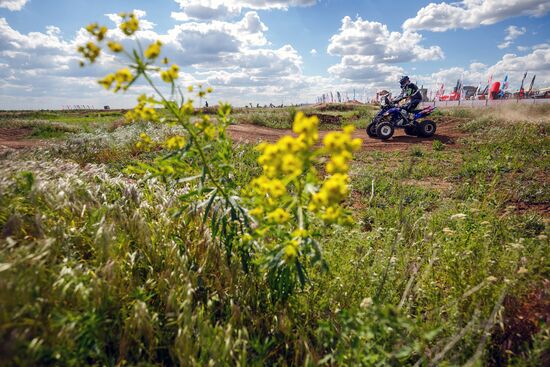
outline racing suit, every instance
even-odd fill
[[[409,100],[402,108],[401,112],[404,118],[408,121],[409,120],[408,113],[412,113],[422,100],[422,96],[420,90],[415,84],[411,82],[406,85],[402,89],[401,93],[397,99],[400,100],[405,98],[409,98]]]
[[[422,100],[422,96],[420,91],[418,87],[413,83],[409,83],[403,87],[400,95],[398,99],[410,98],[409,99],[408,103],[401,107],[408,112],[412,112],[419,105]]]

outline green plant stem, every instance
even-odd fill
[[[161,98],[169,108],[173,115],[177,118],[181,125],[191,136],[193,143],[197,149],[199,153],[202,162],[205,168],[206,174],[210,179],[214,185],[226,200],[229,200],[229,196],[218,182],[214,176],[208,164],[205,156],[202,147],[198,141],[196,134],[189,128],[186,125],[177,111],[175,111],[172,105],[164,96],[154,84],[150,77],[149,77],[145,71],[143,73],[144,77],[150,85]]]

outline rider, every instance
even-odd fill
[[[412,113],[422,100],[422,96],[420,90],[415,84],[411,82],[408,76],[402,76],[399,82],[401,87],[401,94],[393,101],[396,102],[407,98],[410,100],[401,108],[401,113],[405,121],[409,121],[408,113]]]

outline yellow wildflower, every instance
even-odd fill
[[[298,254],[298,247],[299,245],[297,241],[292,241],[287,245],[285,246],[284,251],[284,257],[285,261],[290,261],[296,258]]]
[[[157,40],[157,41],[153,43],[145,50],[144,54],[146,58],[151,59],[155,59],[160,55],[162,43],[161,42]]]
[[[161,77],[164,82],[171,83],[179,77],[179,66],[175,64],[173,64],[168,70],[164,71],[161,72]]]
[[[309,211],[316,211],[320,209],[322,207],[327,205],[329,201],[328,193],[326,191],[322,190],[312,195],[311,201],[308,207]]]
[[[332,223],[336,222],[341,215],[342,214],[341,209],[337,206],[330,206],[332,207],[328,207],[325,211],[321,216],[321,217],[325,222]]]
[[[209,126],[204,129],[204,134],[207,138],[212,139],[215,137],[217,131],[215,127],[213,126]]]
[[[278,208],[273,211],[269,213],[268,213],[267,217],[269,221],[279,224],[282,224],[286,222],[290,219],[290,215],[285,209],[281,208]]]
[[[266,181],[267,190],[271,196],[275,197],[273,198],[278,198],[282,196],[286,193],[286,189],[285,185],[281,181],[277,179],[274,179],[267,182]]]
[[[177,135],[172,137],[171,137],[166,140],[165,145],[167,149],[182,149],[185,145],[185,138],[181,136]]]
[[[302,172],[302,162],[299,158],[292,154],[285,154],[282,159],[282,169],[283,173],[287,174],[294,177],[300,175]]]
[[[126,89],[127,89],[128,85],[133,81],[133,76],[129,69],[127,68],[123,68],[118,70],[115,74],[115,80],[117,84],[116,89],[115,87],[115,92],[121,89],[121,88]]]
[[[79,46],[77,50],[80,53],[87,59],[91,62],[89,63],[94,63],[97,58],[101,54],[101,50],[97,45],[92,42],[88,42],[85,46]]]
[[[128,15],[124,13],[119,14],[123,19],[124,21],[120,24],[120,28],[125,35],[130,36],[134,34],[139,28],[139,22],[137,18],[133,13]]]
[[[308,231],[302,228],[297,228],[299,229],[294,230],[291,235],[295,238],[304,238],[308,236]]]
[[[194,113],[193,101],[191,100],[187,100],[187,102],[182,105],[180,109],[180,113],[181,112],[185,115],[190,115]]]
[[[123,51],[123,47],[120,43],[112,41],[109,41],[107,44],[110,50],[116,53],[122,52]]]
[[[112,85],[115,80],[115,74],[111,74],[113,73],[109,74],[102,79],[99,80],[98,83],[103,86],[107,90],[111,88]]]
[[[249,214],[254,217],[259,217],[263,215],[264,211],[262,208],[258,207],[255,208],[249,211]]]
[[[99,43],[100,42],[104,39],[107,32],[108,31],[107,27],[103,26],[100,27],[97,23],[92,23],[86,27],[86,30],[91,34],[96,37]]]
[[[349,169],[348,160],[346,156],[342,154],[338,155],[332,156],[326,167],[327,168],[327,172],[331,174],[338,173],[346,173]]]
[[[147,150],[151,147],[152,143],[152,139],[145,133],[143,131],[140,135],[140,141],[136,143],[136,147],[138,148],[142,148],[146,150]]]

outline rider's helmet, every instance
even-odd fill
[[[399,81],[400,85],[402,88],[406,86],[410,81],[409,77],[407,76],[402,76]]]

